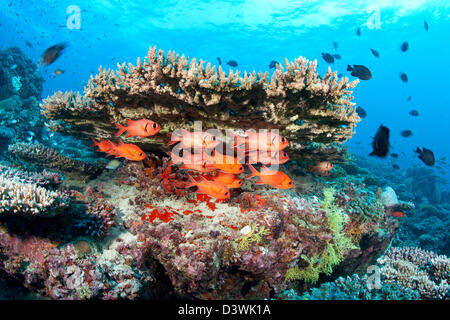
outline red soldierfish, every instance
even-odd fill
[[[123,126],[119,124],[115,124],[120,130],[117,132],[116,137],[127,131],[127,137],[133,137],[135,136],[143,138],[145,137],[152,136],[158,133],[161,129],[160,125],[155,122],[151,120],[146,119],[136,120],[131,120],[127,119],[128,124],[127,126]]]
[[[283,172],[271,170],[264,166],[263,165],[260,173],[249,163],[250,170],[251,168],[252,174],[246,178],[248,179],[257,175],[261,179],[255,184],[266,184],[279,189],[291,189],[294,185],[293,181]]]
[[[185,187],[197,186],[199,190],[195,192],[199,193],[203,193],[208,195],[217,199],[226,199],[230,197],[230,193],[228,189],[223,185],[217,182],[208,180],[203,177],[202,176],[199,182],[195,181],[189,174],[189,177],[192,183]]]
[[[170,145],[175,143],[180,142],[179,147],[184,149],[189,148],[205,149],[209,149],[214,148],[221,143],[219,139],[215,136],[207,132],[200,131],[192,132],[187,131],[182,129],[182,133],[181,136],[176,136],[172,134],[172,139],[168,144]]]

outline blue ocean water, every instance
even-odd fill
[[[65,40],[70,46],[65,54],[52,65],[40,69],[45,78],[43,98],[55,91],[81,91],[91,75],[97,73],[99,66],[115,69],[118,62],[135,62],[137,57],[144,57],[149,47],[156,46],[166,51],[171,50],[218,65],[217,56],[223,61],[236,60],[240,71],[267,71],[271,60],[283,62],[286,57],[290,61],[299,56],[318,61],[318,70],[322,74],[330,67],[353,80],[346,68],[348,64],[367,65],[374,77],[368,81],[361,80],[354,92],[354,102],[365,109],[369,115],[357,126],[356,134],[348,143],[350,151],[366,156],[370,151],[371,138],[380,124],[390,127],[392,151],[402,155],[397,162],[402,168],[421,164],[414,152],[417,146],[433,150],[437,158],[450,158],[448,142],[450,114],[446,111],[448,104],[449,47],[445,42],[449,19],[449,5],[447,1],[261,1],[161,1],[157,3],[145,1],[1,1],[1,43],[2,47],[19,46],[36,61],[46,47]],[[70,5],[76,5],[80,10],[80,29],[68,29],[67,23],[73,11],[66,12]],[[321,58],[321,52],[337,53],[343,58],[330,65]],[[413,136],[407,139],[400,136],[401,130],[413,130]],[[401,53],[400,44],[408,40],[409,50]],[[405,72],[409,79],[408,83],[401,82],[399,72]],[[65,71],[64,75],[53,76],[52,72],[59,68]],[[408,112],[414,109],[419,111],[420,117],[411,117]],[[379,59],[373,56],[370,47],[381,53]],[[427,32],[424,27],[425,19],[430,27]],[[448,172],[448,165],[443,164],[443,171]],[[25,40],[32,44],[32,49],[26,45]],[[359,37],[356,33],[358,27],[362,33]]]

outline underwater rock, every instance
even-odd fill
[[[193,121],[201,121],[205,129],[211,128],[224,129],[276,129],[291,142],[292,158],[301,158],[305,156],[316,159],[322,157],[332,161],[330,154],[339,159],[346,150],[341,144],[351,137],[356,124],[360,119],[356,112],[351,94],[358,81],[348,82],[347,78],[337,79],[337,73],[330,70],[321,78],[316,71],[317,62],[299,58],[292,62],[285,61],[286,72],[280,65],[269,81],[269,74],[244,73],[243,77],[231,70],[227,76],[219,65],[218,71],[208,63],[204,68],[204,61],[182,57],[173,52],[167,54],[153,47],[144,62],[138,59],[136,66],[123,63],[116,72],[99,68],[99,74],[90,79],[84,93],[58,92],[41,103],[42,113],[49,119],[52,130],[84,139],[97,138],[110,139],[116,132],[115,123],[125,123],[125,119],[150,119],[161,125],[162,133],[172,132],[177,128],[192,129]],[[139,146],[146,151],[168,151],[167,144],[169,137],[165,133],[144,139],[133,137],[126,140]],[[302,152],[312,142],[321,147],[316,153]],[[340,145],[338,149],[333,143]]]

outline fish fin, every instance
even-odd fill
[[[98,145],[101,141],[100,139],[100,142],[98,142],[94,139],[92,138],[90,139],[94,142],[93,143],[90,147],[98,146]]]
[[[120,129],[119,130],[116,134],[115,137],[118,137],[119,136],[127,130],[127,127],[125,126],[119,125],[121,124],[116,123],[115,126]]]
[[[170,135],[170,136],[172,140],[171,139],[168,143],[168,145],[176,144],[175,143],[182,141],[182,136],[178,136]]]
[[[418,146],[415,152],[420,154],[422,152]]]
[[[254,183],[258,185],[264,184],[266,184],[260,181],[257,182]]]
[[[256,176],[260,176],[260,173],[250,164],[248,165],[250,169],[252,171],[252,175],[251,173],[248,177],[245,178],[248,179],[249,179]]]
[[[128,124],[129,125],[133,123],[135,121],[128,119],[126,119],[126,120]]]
[[[197,180],[196,182],[195,179],[190,175],[188,175],[189,179],[191,180],[191,184],[187,185],[186,188],[192,187],[193,186],[197,186],[198,184]]]
[[[349,64],[347,67],[347,71],[353,71],[353,69]]]

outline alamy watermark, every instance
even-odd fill
[[[79,6],[75,5],[71,5],[67,7],[66,12],[69,15],[66,20],[66,25],[68,29],[81,29],[81,11]]]

